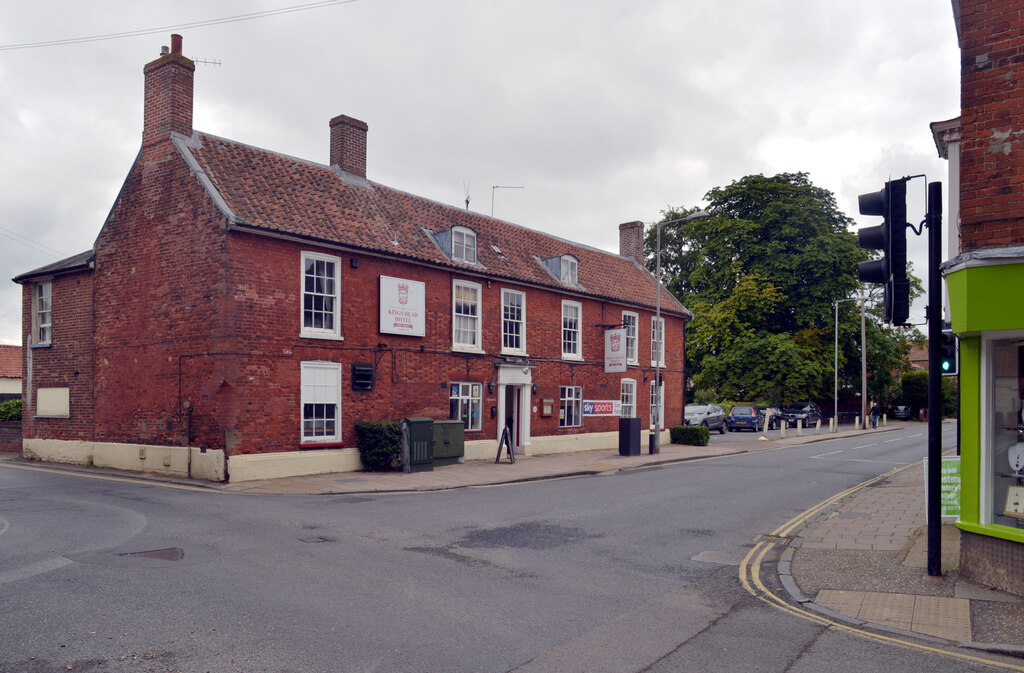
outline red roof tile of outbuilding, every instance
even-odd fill
[[[21,378],[23,370],[22,365],[22,347],[14,345],[0,345],[0,377],[9,378]]]

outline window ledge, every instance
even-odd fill
[[[562,353],[562,360],[581,361],[583,360],[582,355],[572,355]]]
[[[52,347],[52,342],[46,342],[44,343],[31,344],[30,348],[35,349],[43,349]]]
[[[465,346],[457,345],[453,345],[451,350],[455,352],[460,352],[482,354],[486,354],[486,351],[477,347]]]
[[[300,450],[315,449],[344,448],[345,443],[341,441],[330,441],[326,442],[304,442],[300,444]]]
[[[69,419],[71,415],[34,415],[33,418],[35,420],[60,419]]]
[[[512,350],[508,350],[504,349],[500,351],[500,355],[504,355],[520,357],[529,357],[528,353],[524,351]]]
[[[310,332],[300,332],[299,338],[319,339],[321,340],[344,341],[345,337],[335,334],[330,334]]]

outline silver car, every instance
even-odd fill
[[[706,405],[689,405],[685,406],[684,424],[689,425],[698,426],[702,425],[711,430],[717,429],[723,435],[727,430],[727,416],[723,409],[717,405],[713,404]]]

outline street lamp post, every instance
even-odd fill
[[[664,401],[664,393],[661,378],[661,364],[665,357],[666,342],[666,331],[663,326],[661,318],[661,297],[662,285],[661,262],[661,230],[663,226],[681,224],[697,219],[710,217],[710,214],[704,211],[697,211],[683,218],[652,224],[656,229],[656,277],[658,288],[657,292],[655,329],[659,330],[659,349],[656,360],[656,369],[654,383],[655,387],[654,430],[650,451],[651,455],[660,453],[660,441],[661,423]],[[685,379],[683,383],[685,389]]]
[[[838,309],[840,303],[848,301],[861,301],[862,325],[862,370],[864,363],[864,346],[863,329],[864,297],[854,297],[852,298],[841,299],[834,302],[835,310],[835,347],[834,354],[835,358],[834,363],[834,414],[835,430],[838,431]],[[864,387],[865,381],[862,373],[862,390]]]

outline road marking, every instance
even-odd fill
[[[847,460],[854,462],[874,463],[892,465],[908,465],[904,462],[888,461],[881,461],[865,459],[859,459],[851,458]]]
[[[855,447],[851,450],[855,450],[875,446],[879,443],[876,442],[871,444]]]
[[[836,451],[834,451],[816,455],[815,456],[811,456],[811,458],[822,458],[826,456],[842,453],[841,449]]]
[[[896,439],[884,440],[883,444],[884,443],[889,443],[893,442],[900,441],[905,438],[894,438]]]
[[[0,518],[0,524],[2,524],[2,526],[0,526],[0,535],[1,535],[7,531],[9,527],[9,522],[1,517]]]
[[[1024,666],[970,655],[886,636],[834,621],[823,616],[791,604],[771,591],[761,580],[761,566],[767,554],[776,544],[776,539],[790,536],[795,529],[806,525],[807,520],[821,512],[848,495],[924,462],[917,461],[868,480],[836,495],[806,510],[778,528],[769,535],[770,540],[758,542],[746,555],[740,565],[740,582],[747,592],[774,608],[805,620],[831,629],[877,642],[946,656],[962,661],[966,661],[1003,669],[1024,672]]]
[[[924,433],[916,433],[918,434],[910,435],[909,434],[908,438],[911,438],[924,436]]]

